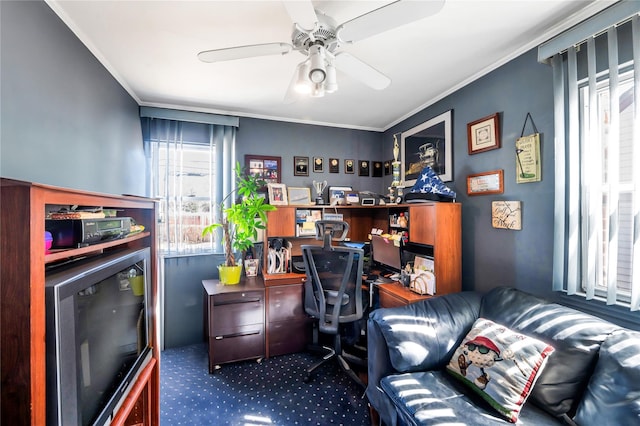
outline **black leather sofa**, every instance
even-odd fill
[[[640,334],[570,308],[552,303],[515,289],[500,287],[484,295],[474,292],[464,292],[436,297],[403,307],[379,309],[371,313],[368,322],[368,386],[366,392],[371,407],[378,413],[383,424],[436,425],[502,425],[510,423],[483,399],[479,398],[444,368],[477,318],[486,318],[551,345],[555,350],[548,358],[519,414],[517,424],[534,425],[560,424],[597,425],[640,425]],[[402,382],[404,387],[394,387],[394,383]]]

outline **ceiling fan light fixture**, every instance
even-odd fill
[[[318,83],[313,85],[313,87],[311,91],[311,96],[314,97],[322,97],[325,95],[325,91],[324,84],[320,83]]]
[[[335,93],[338,89],[337,79],[336,72],[336,68],[330,63],[328,63],[326,68],[327,74],[326,80],[324,86],[326,93]]]
[[[308,60],[304,62],[299,64],[297,68],[297,74],[295,86],[295,91],[301,94],[310,94],[312,91],[312,84],[308,78],[308,71],[309,67]]]
[[[322,83],[325,79],[327,74],[325,60],[324,49],[320,45],[315,45],[310,47],[309,53],[310,67],[308,75],[311,82],[315,84]]]

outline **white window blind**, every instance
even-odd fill
[[[157,118],[142,117],[145,148],[149,162],[150,194],[159,199],[157,232],[159,252],[165,255],[191,254],[204,252],[221,251],[220,238],[213,240],[210,235],[202,237],[202,229],[209,224],[218,220],[217,215],[219,211],[216,206],[222,201],[222,196],[231,191],[235,181],[233,171],[235,152],[235,127],[198,122],[187,122]]]
[[[584,24],[589,28],[598,30],[584,40],[574,40],[575,34],[584,34],[584,28],[573,28],[569,35],[562,35],[539,48],[539,59],[550,62],[553,68],[555,121],[555,173],[556,181],[554,261],[553,289],[580,296],[588,300],[599,299],[607,303],[629,306],[631,310],[640,310],[640,121],[638,112],[640,101],[640,2],[623,1],[604,11]],[[548,59],[549,46],[559,49]],[[607,19],[621,19],[600,28]]]

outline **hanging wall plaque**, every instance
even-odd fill
[[[525,124],[521,133],[521,137],[515,141],[516,159],[516,179],[517,183],[524,183],[541,181],[541,169],[540,146],[540,136],[529,112],[525,120]],[[528,119],[530,119],[534,129],[535,133],[524,137],[524,128]]]

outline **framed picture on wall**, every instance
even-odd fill
[[[281,157],[272,156],[252,155],[247,154],[245,157],[245,166],[246,172],[252,175],[256,175],[267,183],[281,183]]]
[[[383,175],[383,166],[382,162],[378,161],[374,161],[373,163],[372,170],[372,176],[375,177],[382,177]]]
[[[294,176],[309,176],[309,157],[294,156]]]
[[[359,160],[359,176],[369,176],[370,174],[370,162],[367,160]]]
[[[354,174],[355,172],[355,160],[351,159],[345,159],[345,173],[350,174]]]
[[[468,146],[468,151],[469,155],[500,148],[499,114],[497,113],[477,120],[467,124]]]
[[[444,183],[453,179],[452,164],[452,109],[406,131],[401,134],[401,179],[407,187],[415,184],[416,180],[425,166],[430,166]]]
[[[323,158],[321,157],[314,157],[313,162],[313,171],[315,172],[319,172],[319,173],[323,172]]]
[[[339,159],[335,158],[330,158],[329,161],[329,172],[332,173],[339,173],[339,163],[340,165]]]

